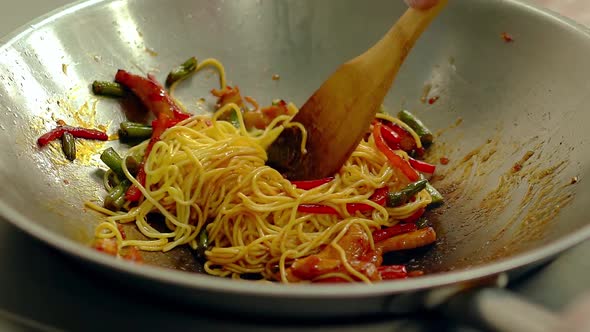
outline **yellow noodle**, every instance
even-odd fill
[[[332,180],[324,185],[308,190],[298,189],[277,171],[265,165],[267,158],[266,149],[286,127],[296,127],[303,133],[302,148],[303,153],[308,135],[302,125],[291,121],[297,110],[293,104],[287,104],[288,114],[276,117],[264,130],[247,131],[240,108],[234,104],[226,104],[211,117],[194,116],[165,131],[145,161],[146,182],[144,187],[132,176],[123,162],[122,167],[124,174],[142,193],[143,199],[125,213],[113,213],[92,203],[87,203],[88,207],[109,215],[96,229],[96,238],[114,238],[119,249],[131,246],[147,251],[168,251],[185,244],[197,248],[196,237],[203,229],[207,231],[211,247],[205,251],[205,271],[211,275],[236,278],[248,273],[260,273],[264,279],[288,282],[287,270],[296,259],[319,253],[323,247],[330,245],[338,252],[345,271],[320,276],[316,280],[333,277],[370,282],[367,276],[357,270],[347,261],[346,252],[338,243],[352,224],[358,224],[368,236],[371,249],[375,249],[371,233],[379,228],[392,226],[431,203],[432,199],[426,190],[420,191],[412,202],[392,208],[382,206],[370,200],[376,189],[387,187],[391,190],[399,190],[409,183],[403,174],[392,166],[378,149],[372,136],[362,141]],[[297,212],[301,204],[318,204],[334,208],[339,215],[320,215]],[[139,231],[147,239],[123,239],[116,223],[134,223]],[[196,71],[208,65],[218,69],[222,89],[226,86],[225,72],[218,60],[208,59],[199,64]],[[148,221],[148,214],[156,212],[165,218],[166,233],[155,229]],[[351,203],[365,204],[375,208],[370,212],[349,214],[346,205]],[[399,124],[410,132],[420,148],[420,139],[413,130],[393,117],[379,113],[378,117]],[[225,112],[236,112],[239,124],[238,128],[220,118]],[[143,155],[147,146],[145,142],[130,149],[127,155]],[[406,160],[409,156],[402,151],[395,151]]]

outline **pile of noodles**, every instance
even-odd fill
[[[207,230],[210,246],[205,253],[205,271],[211,275],[238,278],[244,274],[259,274],[265,279],[287,281],[286,270],[296,259],[317,253],[325,246],[336,242],[355,222],[367,232],[374,247],[371,231],[395,224],[431,202],[431,196],[424,190],[417,195],[415,200],[399,207],[389,208],[376,204],[369,199],[376,189],[386,187],[396,191],[408,184],[407,180],[400,171],[393,167],[376,147],[372,135],[361,142],[331,182],[310,190],[298,189],[277,171],[265,164],[267,158],[266,149],[286,126],[297,125],[290,122],[291,115],[278,116],[264,131],[246,132],[241,112],[237,112],[241,126],[237,128],[230,123],[219,119],[222,114],[240,109],[234,104],[227,104],[211,117],[194,116],[167,130],[154,146],[145,163],[147,177],[145,187],[140,185],[123,165],[127,178],[139,188],[145,198],[136,206],[130,207],[128,212],[115,213],[103,211],[110,214],[96,229],[97,238],[115,238],[119,249],[134,246],[145,251],[167,251],[186,244],[195,249],[197,245],[197,236],[203,227]],[[301,213],[296,210],[300,204],[318,204],[333,207],[340,215]],[[124,239],[117,227],[117,223],[134,223],[147,240]],[[167,232],[158,231],[148,222],[147,215],[156,212],[165,218]],[[372,212],[349,214],[346,208],[347,203],[363,203],[375,207]],[[377,117],[400,124],[417,138],[413,130],[397,119],[380,113]],[[147,141],[130,149],[128,155],[141,155],[147,146]],[[408,157],[404,151],[395,151],[404,158]],[[360,280],[369,281],[361,275]]]

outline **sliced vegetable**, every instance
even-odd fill
[[[131,184],[129,180],[125,179],[118,184],[118,185],[111,189],[111,190],[105,198],[103,204],[105,208],[115,212],[120,210],[125,203],[125,193],[130,185]]]
[[[315,188],[327,183],[331,182],[334,178],[335,177],[329,177],[327,178],[314,180],[294,181],[290,182],[299,189],[308,190]]]
[[[417,210],[412,214],[412,215],[402,221],[406,222],[404,223],[411,223],[413,224],[421,218],[425,211],[425,208],[421,208]]]
[[[409,153],[417,149],[417,144],[415,138],[404,128],[394,123],[390,123],[386,124],[384,123],[381,125],[387,126],[397,134],[400,138],[399,147],[400,149]]]
[[[390,148],[395,149],[400,149],[401,138],[400,135],[389,126],[387,125],[382,125],[381,129],[381,133],[385,141],[386,141]]]
[[[123,97],[125,94],[125,90],[121,84],[115,82],[103,81],[94,81],[92,85],[92,90],[95,95],[105,96],[112,97]]]
[[[410,157],[409,160],[410,165],[416,170],[423,173],[433,174],[436,170],[436,166],[432,164],[419,160]]]
[[[438,205],[443,203],[444,202],[444,198],[442,194],[433,186],[428,182],[427,183],[425,188],[431,196],[432,200],[431,205]]]
[[[433,142],[433,134],[415,115],[410,112],[406,110],[401,110],[398,114],[399,119],[405,123],[410,127],[416,132],[420,138],[422,144],[426,147],[430,146]]]
[[[378,122],[373,125],[373,133],[375,141],[377,147],[387,158],[392,165],[393,166],[401,170],[402,173],[411,181],[416,181],[420,178],[418,174],[409,164],[409,163],[395,153],[387,144],[383,138],[381,134],[381,128],[382,124]]]
[[[397,235],[412,232],[418,229],[416,224],[411,224],[401,223],[393,226],[377,230],[372,233],[374,244]]]
[[[404,188],[397,192],[389,192],[387,200],[387,207],[396,207],[405,204],[420,191],[426,188],[427,180],[423,179],[409,184]]]
[[[62,137],[61,140],[62,150],[64,154],[68,160],[72,161],[76,159],[76,144],[74,136],[70,133],[69,132],[65,132]]]
[[[331,207],[319,204],[303,204],[298,206],[298,212],[308,213],[323,214],[330,214],[337,215],[339,214],[337,210]],[[348,213],[353,214],[357,212],[366,212],[374,210],[374,208],[372,205],[361,203],[350,203],[346,205]],[[382,206],[386,204],[388,189],[386,188],[378,188],[373,194],[370,199],[372,201]]]
[[[41,147],[45,146],[52,141],[57,139],[61,139],[64,133],[69,132],[73,137],[80,138],[91,139],[104,141],[108,140],[108,135],[101,131],[93,129],[89,129],[77,127],[65,126],[58,126],[58,127],[43,135],[37,140],[38,145]]]
[[[376,189],[372,196],[371,195],[370,200],[378,204],[379,205],[384,206],[387,200],[388,188],[387,187]],[[353,214],[357,212],[366,212],[374,210],[374,207],[368,204],[360,203],[350,203],[346,205],[348,213]]]
[[[153,132],[144,155],[144,162],[148,157],[154,144],[160,140],[160,136],[165,130],[190,116],[189,114],[183,112],[181,109],[151,74],[147,78],[132,74],[120,69],[115,76],[115,81],[130,89],[155,116],[157,118],[152,123]],[[131,185],[126,195],[127,200],[132,201],[137,201],[142,197],[141,192],[135,185]],[[142,164],[137,174],[137,180],[143,185],[145,182],[146,173]]]
[[[376,247],[381,250],[382,253],[401,250],[413,249],[425,246],[434,243],[436,240],[436,233],[432,227],[427,227],[425,228],[416,230],[416,231],[395,236],[385,240],[376,243]]]
[[[323,214],[328,214],[337,215],[339,214],[337,210],[332,207],[319,204],[302,204],[298,206],[297,211],[300,212],[304,213]]]
[[[122,168],[122,164],[123,160],[119,154],[111,147],[108,148],[101,153],[100,159],[121,179],[125,179],[125,175]]]
[[[200,231],[197,237],[197,245],[196,252],[198,257],[204,258],[205,256],[205,251],[208,249],[209,245],[208,233],[205,227],[203,227]]]
[[[381,266],[377,269],[382,280],[390,280],[407,278],[408,274],[405,266],[403,265],[390,265],[388,266]]]
[[[177,67],[172,70],[167,76],[166,81],[166,86],[169,87],[176,82],[181,80],[185,78],[197,69],[197,60],[195,57],[191,57],[183,63]]]
[[[129,173],[135,176],[137,173],[141,165],[140,163],[135,157],[131,156],[127,156],[125,159],[125,163]]]
[[[143,124],[134,122],[124,121],[126,122],[121,122],[119,132],[119,137],[122,139],[131,139],[144,140],[149,138],[152,136],[153,130],[151,126],[147,126]]]

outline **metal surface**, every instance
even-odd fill
[[[175,1],[173,5],[154,0],[138,1],[95,1],[77,5],[40,21],[16,35],[0,50],[1,140],[0,177],[6,189],[0,194],[0,209],[6,218],[33,235],[95,267],[106,267],[115,276],[176,298],[204,303],[209,306],[251,312],[294,314],[360,314],[396,311],[405,303],[410,310],[419,298],[417,292],[508,270],[547,258],[589,237],[590,231],[583,207],[590,193],[584,186],[567,185],[574,175],[584,180],[590,157],[584,135],[588,115],[583,111],[589,93],[583,90],[590,70],[585,56],[590,50],[590,37],[586,30],[530,6],[511,1],[455,1],[415,47],[385,104],[389,109],[412,108],[435,129],[445,129],[438,149],[452,160],[439,183],[451,200],[437,222],[442,241],[419,262],[431,270],[453,270],[414,279],[374,285],[318,286],[287,286],[239,282],[149,266],[132,265],[95,252],[84,245],[90,240],[98,216],[82,209],[83,200],[103,195],[95,175],[96,163],[70,165],[54,161],[49,152],[36,150],[35,137],[53,125],[52,117],[72,120],[72,112],[89,100],[88,83],[95,79],[110,79],[117,68],[156,72],[161,79],[169,68],[191,55],[217,57],[226,64],[230,80],[262,101],[281,96],[300,104],[339,63],[357,54],[374,42],[403,10],[401,2],[377,1],[371,6],[355,1],[241,1],[237,2]],[[185,104],[192,105],[215,84],[215,76],[201,75],[182,88]],[[122,119],[119,104],[101,100],[96,109],[96,124],[116,123]],[[509,171],[528,149],[535,153],[520,173]],[[434,105],[420,102],[426,82],[431,86],[429,97],[441,97]],[[157,260],[169,266],[181,265],[170,256]],[[516,40],[506,44],[499,35],[507,30]],[[493,192],[503,174],[507,190]],[[270,78],[276,72],[283,78],[277,83]],[[463,120],[456,128],[452,128],[458,117]],[[541,172],[557,165],[555,172]],[[528,213],[528,207],[541,213]]]

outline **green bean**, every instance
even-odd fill
[[[115,212],[121,210],[121,209],[125,202],[125,193],[131,184],[129,180],[125,179],[125,180],[121,181],[118,185],[111,189],[109,193],[104,199],[103,204],[105,208]]]
[[[433,141],[433,135],[429,129],[413,114],[406,110],[401,110],[398,114],[399,119],[405,123],[413,129],[420,138],[421,141],[424,146],[427,147],[431,145]]]
[[[397,192],[392,192],[388,193],[387,202],[387,207],[395,207],[400,206],[406,203],[419,192],[425,188],[428,181],[424,179],[414,182],[409,184],[404,188]]]
[[[153,131],[152,127],[139,123],[125,121],[120,123],[119,137],[124,140],[127,139],[133,139],[142,140],[149,139],[151,136]]]
[[[204,258],[205,256],[205,251],[208,249],[209,245],[208,233],[205,227],[203,227],[200,231],[197,237],[197,246],[196,250],[197,256]]]
[[[65,132],[62,136],[61,141],[62,150],[68,160],[72,161],[76,159],[76,144],[74,136],[70,133],[69,132]]]
[[[171,71],[168,75],[166,79],[166,86],[169,87],[175,83],[185,78],[197,69],[197,60],[195,57],[191,57],[182,64]]]
[[[100,158],[120,179],[124,179],[125,175],[122,169],[122,163],[123,161],[119,154],[111,147],[103,151]]]
[[[237,113],[237,111],[232,111],[229,117],[229,121],[234,127],[239,128],[240,128],[240,122]]]
[[[95,95],[105,96],[112,97],[121,97],[125,95],[125,89],[119,83],[107,81],[94,81],[92,85],[92,90]]]

